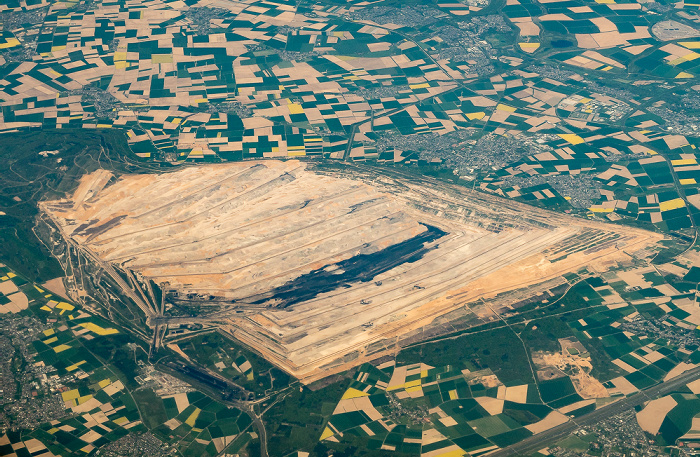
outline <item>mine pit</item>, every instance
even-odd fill
[[[41,203],[41,209],[59,229],[62,237],[102,263],[152,280],[168,292],[187,299],[189,314],[174,315],[175,307],[142,306],[151,323],[193,323],[216,326],[306,383],[311,382],[390,353],[403,336],[414,334],[455,309],[464,309],[480,322],[496,319],[500,310],[488,308],[488,297],[546,281],[593,264],[600,269],[658,242],[660,234],[569,217],[424,178],[378,176],[372,169],[345,171],[316,171],[304,162],[271,160],[186,167],[171,173],[113,176],[103,169],[85,176],[71,198]]]

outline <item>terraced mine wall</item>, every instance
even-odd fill
[[[602,271],[637,253],[652,253],[660,234],[569,217],[431,180],[365,171],[314,172],[304,163],[292,160],[233,163],[189,167],[162,175],[127,175],[110,180],[103,170],[84,177],[73,198],[43,203],[40,207],[68,243],[105,270],[124,271],[127,279],[108,273],[133,303],[137,302],[158,336],[156,345],[180,334],[183,328],[215,327],[233,336],[302,381],[310,382],[394,352],[400,342],[430,334],[436,324],[456,317],[474,325],[498,319],[502,312],[516,312],[505,305],[491,306],[489,299],[499,294],[558,279],[564,274],[585,267]],[[136,292],[131,276],[143,284],[157,283],[165,290],[168,301],[143,300],[149,291]]]

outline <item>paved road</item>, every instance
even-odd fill
[[[686,372],[667,382],[649,388],[639,392],[623,400],[608,405],[584,415],[566,423],[539,434],[533,436],[513,445],[490,454],[489,457],[499,457],[523,455],[527,455],[554,444],[560,440],[569,436],[573,432],[583,426],[596,423],[642,404],[650,399],[670,393],[688,383],[700,378],[700,366]]]

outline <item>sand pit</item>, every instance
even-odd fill
[[[162,284],[174,306],[164,309],[153,303],[140,304],[151,325],[197,323],[219,327],[306,383],[387,354],[396,338],[431,324],[434,319],[481,299],[546,281],[591,264],[602,270],[629,256],[622,251],[635,252],[662,239],[658,234],[573,218],[423,178],[378,175],[372,168],[319,173],[309,170],[305,163],[291,160],[235,163],[189,167],[168,174],[127,175],[114,179],[103,171],[85,176],[74,198],[42,203],[42,210],[50,217],[66,241],[86,252],[100,265],[114,265]],[[200,307],[198,315],[176,313],[180,303]],[[483,305],[469,307],[467,311],[493,319],[493,313]],[[594,249],[572,250],[583,238],[597,241]]]
[[[585,399],[604,398],[609,396],[607,389],[597,379],[590,375],[592,368],[590,355],[585,350],[584,346],[575,338],[561,338],[559,342],[563,351],[559,353],[537,352],[533,353],[532,358],[533,362],[538,368],[537,374],[541,380],[554,379],[564,376],[569,376],[578,394]]]
[[[687,384],[687,386],[693,394],[700,394],[700,380],[696,380],[691,382]]]

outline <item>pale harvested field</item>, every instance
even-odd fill
[[[629,373],[635,372],[636,370],[635,368],[623,361],[619,359],[616,359],[611,362],[615,364],[617,364],[616,365]]]
[[[595,378],[589,374],[592,370],[591,360],[589,354],[584,357],[580,356],[586,351],[582,344],[577,340],[559,339],[562,349],[562,353],[534,352],[531,359],[538,369],[538,375],[542,373],[551,373],[555,375],[546,377],[540,376],[540,379],[553,379],[568,372],[571,380],[578,394],[584,399],[603,398],[609,396],[607,389]],[[579,352],[576,356],[568,352],[567,348],[576,348]]]
[[[528,385],[518,385],[520,386],[506,387],[505,400],[517,403],[526,403],[527,399]]]
[[[697,381],[692,381],[691,383],[687,384],[687,386],[693,394],[700,394],[700,380],[695,380]]]
[[[182,413],[189,405],[189,401],[186,393],[179,393],[179,394],[172,395],[175,400],[177,408],[179,413]]]
[[[4,294],[5,295],[9,295],[15,293],[19,291],[19,289],[14,283],[14,282],[7,280],[9,281],[0,282],[0,293]]]
[[[678,403],[670,396],[666,396],[659,399],[656,399],[649,402],[644,409],[636,414],[637,420],[641,428],[645,431],[653,435],[657,434],[662,423],[665,418],[667,413],[671,411]]]
[[[382,414],[380,414],[372,404],[368,396],[359,397],[348,399],[341,399],[333,412],[333,415],[338,414],[357,411],[362,411],[373,420],[378,420],[383,418]]]
[[[24,441],[25,447],[26,445],[27,450],[30,454],[34,454],[41,450],[45,449],[45,445],[38,440],[33,438],[28,440]]]
[[[582,400],[558,409],[559,412],[563,414],[567,414],[572,411],[574,411],[580,408],[596,403],[596,399],[588,399],[586,400]]]
[[[700,307],[696,304],[694,300],[687,298],[683,299],[679,299],[672,302],[679,308],[687,312],[691,315],[686,317],[683,320],[691,323],[695,325],[700,325]]]
[[[554,411],[549,414],[542,420],[533,424],[524,427],[534,434],[543,432],[568,421],[570,419],[562,413]]]
[[[85,177],[73,199],[42,203],[42,208],[60,228],[64,236],[101,259],[135,271],[175,291],[215,296],[230,303],[214,315],[197,318],[197,322],[213,322],[304,382],[310,382],[387,354],[388,350],[368,350],[369,345],[395,339],[431,323],[436,318],[482,298],[546,281],[588,265],[602,271],[629,257],[623,251],[634,252],[658,241],[661,235],[569,217],[430,180],[398,179],[375,175],[317,174],[298,161],[263,161],[189,167],[173,173],[154,175],[129,175],[110,181],[108,174],[99,171]],[[337,263],[400,246],[428,233],[428,224],[447,234],[425,244],[426,251],[363,281],[356,280],[287,305],[277,289],[312,273],[339,271]],[[466,308],[478,316],[495,317],[486,305]],[[572,248],[594,242],[598,245],[582,250]],[[145,309],[151,319],[163,317]]]
[[[53,293],[65,298],[69,298],[69,295],[66,290],[63,281],[63,277],[58,277],[46,282],[41,286]]]
[[[447,438],[437,430],[433,428],[430,429],[424,429],[422,433],[422,445],[425,446],[437,442],[442,441]]]
[[[681,362],[675,367],[670,371],[667,374],[664,378],[664,382],[668,381],[684,373],[685,372],[697,367],[697,364],[690,364],[685,362]]]
[[[485,397],[476,397],[475,400],[491,415],[495,415],[499,414],[503,412],[504,404],[504,400],[490,397],[483,396]]]

